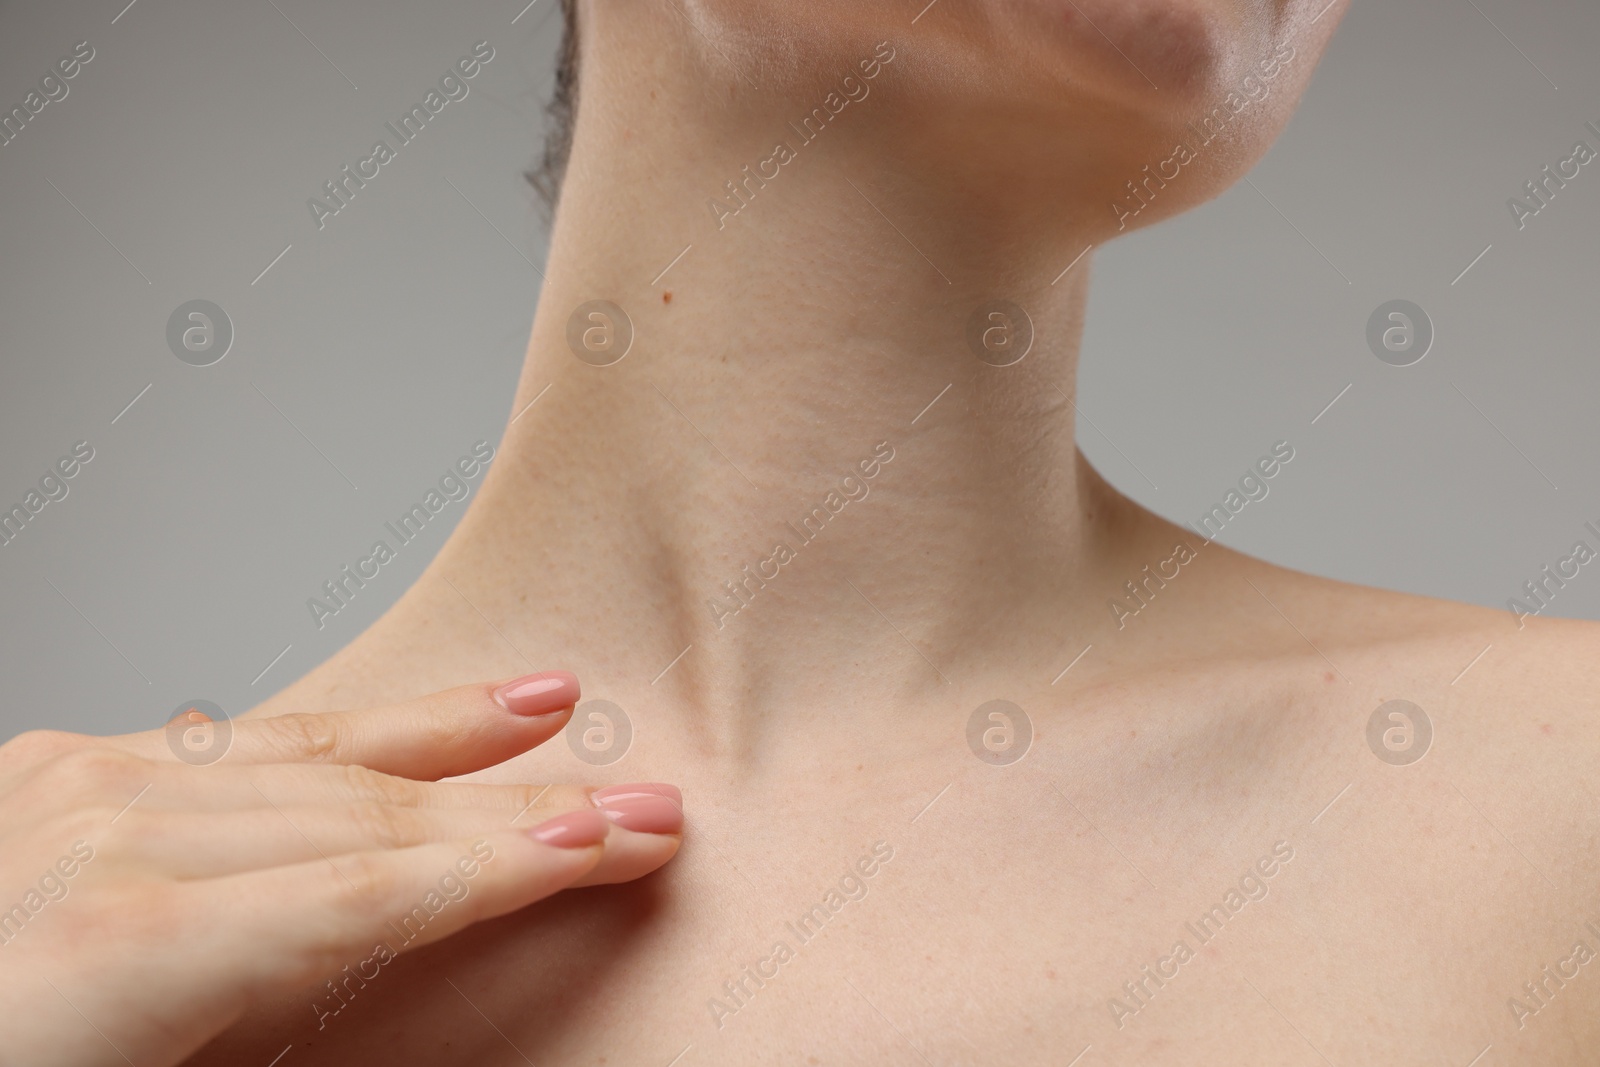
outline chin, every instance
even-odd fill
[[[904,34],[908,70],[917,62],[917,45],[934,48],[939,69],[962,74],[936,90],[949,108],[956,93],[968,94],[961,109],[967,128],[982,130],[995,155],[1009,155],[1017,166],[1086,193],[1100,221],[1110,223],[1109,236],[1144,226],[1210,199],[1235,182],[1252,166],[1285,126],[1346,4],[1340,0],[1249,0],[939,0],[916,27],[939,31],[939,39]]]
[[[1036,49],[1050,49],[1067,77],[1086,82],[1107,94],[1131,99],[1164,92],[1172,102],[1202,96],[1224,82],[1243,57],[1254,50],[1270,48],[1272,16],[1281,4],[1230,0],[999,0],[997,6],[1018,22],[1026,21],[1034,31],[1025,38]]]
[[[995,161],[1004,160],[1008,195],[1060,202],[1059,190],[1079,190],[1114,233],[1152,222],[1209,199],[1237,180],[1263,153],[1287,120],[1348,0],[1228,0],[933,0],[817,0],[801,6],[778,0],[685,0],[724,46],[745,52],[785,94],[803,100],[829,89],[827,82],[887,41],[898,55],[890,72],[872,83],[877,98],[850,127],[906,159],[921,174],[943,174],[979,198],[990,195],[997,182]],[[1112,203],[1143,190],[1143,209],[1118,216]]]

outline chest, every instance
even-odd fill
[[[1272,781],[1229,803],[1190,802],[1182,814],[1160,819],[1168,798],[1088,791],[1042,767],[1006,780],[958,772],[942,790],[935,774],[920,795],[895,783],[842,796],[752,804],[748,790],[704,803],[683,853],[665,870],[638,884],[573,892],[393,963],[335,1016],[319,1020],[307,997],[264,1006],[207,1054],[215,1061],[294,1043],[300,1063],[618,1063],[1015,1064],[1114,1063],[1467,1063],[1488,1046],[1573,1064],[1600,999],[1600,934],[1483,826],[1423,808],[1436,793],[1387,790],[1382,780],[1360,782],[1328,808],[1292,805]]]

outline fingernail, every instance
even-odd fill
[[[591,795],[593,800],[598,804],[604,801],[627,799],[642,796],[651,796],[664,797],[674,802],[681,808],[682,794],[678,787],[670,784],[650,782],[626,784],[607,787],[594,791]]]
[[[684,823],[680,791],[673,786],[657,783],[645,783],[636,785],[617,786],[597,791],[592,798],[606,818],[625,829],[642,833],[671,834],[680,832]]]
[[[576,704],[581,694],[577,676],[567,671],[545,671],[523,677],[502,685],[493,692],[494,700],[515,714],[525,716],[537,716],[553,713]]]
[[[580,848],[599,844],[607,837],[609,822],[600,812],[580,810],[561,815],[542,823],[528,831],[529,835],[539,842],[559,848]]]

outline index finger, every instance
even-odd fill
[[[581,693],[576,675],[563,671],[543,671],[506,682],[461,686],[402,703],[348,711],[316,713],[301,712],[212,723],[206,718],[184,723],[181,713],[166,729],[94,740],[103,746],[120,748],[154,760],[211,764],[223,759],[241,763],[309,763],[354,764],[392,775],[428,781],[465,774],[500,763],[548,740],[564,727]]]

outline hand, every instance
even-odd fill
[[[465,686],[400,705],[356,711],[234,720],[227,753],[207,767],[177,757],[168,731],[206,731],[201,722],[106,739],[39,730],[0,746],[0,1051],[3,1064],[136,1064],[140,1067],[175,1065],[233,1022],[257,999],[315,985],[364,969],[367,980],[394,955],[442,939],[478,921],[511,912],[569,886],[634,879],[664,864],[677,850],[683,819],[676,789],[653,785],[607,789],[438,782],[499,763],[547,740],[565,727],[579,692],[573,675],[552,671],[499,686]]]

